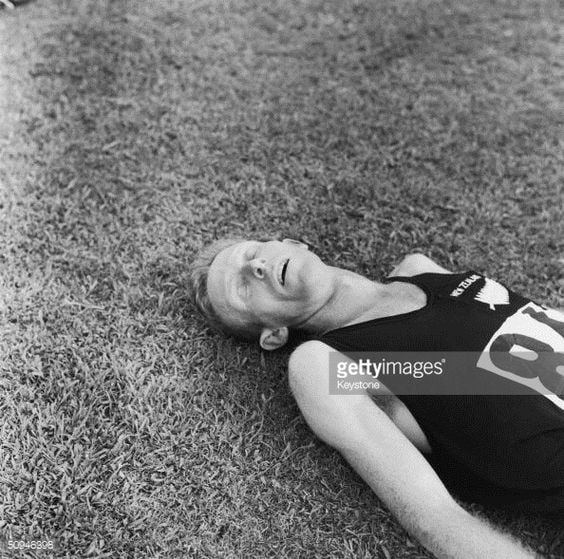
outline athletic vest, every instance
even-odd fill
[[[379,318],[329,331],[317,339],[344,353],[389,351],[476,352],[475,376],[486,375],[500,383],[512,383],[511,395],[398,395],[416,419],[427,437],[433,450],[427,458],[448,487],[463,497],[487,503],[499,504],[528,499],[527,495],[553,494],[560,487],[558,506],[564,506],[564,336],[564,316],[515,293],[502,284],[473,271],[455,274],[424,273],[411,277],[389,277],[384,282],[400,281],[415,284],[426,293],[427,303],[423,308],[404,314]],[[515,347],[537,352],[538,360],[532,368],[520,359],[511,359],[510,350]],[[386,378],[385,385],[394,392],[393,379]],[[495,363],[489,356],[496,354]]]

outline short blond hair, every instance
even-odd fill
[[[206,246],[197,254],[192,263],[189,278],[189,288],[191,299],[196,307],[213,329],[225,335],[249,341],[256,341],[262,329],[261,324],[250,324],[243,326],[237,326],[227,323],[221,319],[211,303],[207,287],[207,282],[210,268],[217,255],[224,250],[234,245],[245,241],[245,239],[237,238],[227,238],[218,240]]]

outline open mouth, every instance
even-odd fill
[[[288,258],[284,264],[283,265],[280,274],[280,282],[283,287],[285,283],[287,269],[289,261],[289,259]]]

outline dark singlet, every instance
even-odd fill
[[[564,315],[546,308],[509,290],[506,286],[472,271],[456,274],[426,273],[411,277],[389,277],[386,282],[398,281],[412,283],[425,291],[427,299],[426,307],[404,314],[374,319],[327,332],[319,340],[344,353],[379,351],[455,351],[476,352],[477,358],[473,375],[496,375],[499,382],[519,383],[509,395],[398,395],[418,422],[430,443],[433,452],[425,456],[448,488],[461,498],[514,510],[545,511],[564,511]],[[509,360],[495,363],[489,358],[490,352],[509,351],[513,345],[539,353],[533,378],[529,369],[523,371]],[[395,388],[385,381],[386,386],[393,392]]]

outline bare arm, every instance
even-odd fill
[[[328,395],[328,356],[332,349],[320,342],[307,342],[296,350],[290,359],[289,374],[290,385],[307,423],[323,441],[337,449],[387,506],[405,528],[438,558],[461,559],[507,559],[530,559],[534,557],[513,538],[500,532],[485,522],[471,515],[456,503],[423,456],[384,413],[373,403],[368,395]]]

